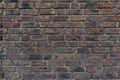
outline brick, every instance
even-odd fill
[[[20,23],[20,26],[24,28],[33,28],[37,26],[37,24],[33,22],[24,22]],[[27,21],[27,20],[28,19],[24,20]]]
[[[0,77],[1,79],[4,78],[4,73],[0,73]]]
[[[54,22],[62,22],[66,21],[66,22],[70,20],[69,16],[54,16],[53,19]]]
[[[6,22],[8,23],[3,23],[3,27],[6,28],[19,28],[20,26],[20,24],[18,23],[14,23],[10,22],[12,23]]]
[[[113,47],[114,46],[114,42],[110,41],[112,42],[108,41],[110,42],[104,41],[96,43],[99,45],[97,46],[104,47]]]
[[[53,56],[51,55],[45,55],[43,56],[44,60],[51,60]]]
[[[22,22],[27,21],[33,21],[33,20],[32,16],[17,16],[16,19],[17,17],[17,21],[24,21]]]
[[[66,11],[62,9],[57,9],[56,12],[57,15],[65,15],[65,13]]]
[[[21,41],[29,41],[30,38],[29,35],[25,35],[27,34],[21,36]]]
[[[3,36],[1,34],[0,36],[0,41],[2,41],[3,40]]]
[[[89,48],[78,48],[77,51],[78,54],[89,54],[90,52]]]
[[[94,41],[80,41],[79,44],[80,47],[93,47],[97,46],[96,42]]]
[[[101,11],[98,9],[86,9],[85,12],[86,15],[97,15],[101,14]]]
[[[3,0],[6,2],[18,2],[18,0]]]
[[[6,4],[2,3],[0,3],[0,8],[3,9],[1,8],[6,9]],[[2,10],[1,9],[1,11],[2,11]]]
[[[73,68],[72,72],[84,72],[84,68],[82,67],[77,67]]]
[[[31,73],[24,73],[23,75],[23,79],[34,79],[34,75]]]
[[[49,3],[36,2],[34,5],[35,8],[42,9],[48,9],[52,8],[51,4]]]
[[[8,9],[16,9],[14,8],[18,7],[17,3],[8,3],[7,6]]]
[[[71,21],[74,21],[76,22],[79,21],[77,22],[81,21],[85,21],[86,19],[86,17],[85,16],[81,16],[77,15],[79,16],[73,16],[71,17]]]
[[[42,42],[44,41],[40,42],[42,41],[37,41],[36,44],[37,47],[50,47],[51,46],[50,42],[45,42],[47,41]]]
[[[48,61],[48,64],[46,65],[51,66],[63,66],[64,64],[64,62],[62,61]]]
[[[88,41],[97,41],[98,40],[98,36],[94,35],[87,35],[89,36],[85,36],[85,40]]]
[[[88,34],[103,34],[104,32],[105,31],[101,28],[90,28],[87,30]]]
[[[69,58],[70,57],[66,54],[67,55],[61,54],[55,54],[57,55],[53,55],[53,60],[68,60]]]
[[[44,41],[46,40],[46,36],[40,35],[31,35],[31,40],[35,40],[33,41],[37,40]]]
[[[6,15],[19,15],[20,13],[20,11],[18,10],[7,10],[5,11]]]
[[[8,33],[11,34],[20,34],[21,32],[22,31],[18,28],[10,28],[9,30],[8,28]]]
[[[62,72],[68,72],[69,68],[65,67],[53,67],[53,71],[55,72],[59,72],[57,73]]]
[[[64,40],[64,36],[48,36],[48,40],[53,41],[60,41]]]
[[[70,10],[66,10],[66,15],[79,15],[83,14],[83,10],[80,10],[72,9]]]
[[[99,3],[98,4],[98,8],[103,9],[109,9],[117,7],[116,6],[116,4],[105,2],[101,2]]]
[[[66,66],[77,66],[82,65],[82,62],[79,60],[66,60],[65,63]]]
[[[66,48],[68,47],[63,48],[65,47],[61,47],[57,48],[57,53],[66,54],[72,54],[76,51],[75,50],[74,48],[68,48],[70,47]]]
[[[109,21],[114,21],[112,22],[120,21],[120,16],[107,16],[106,20]]]
[[[90,77],[88,73],[75,73],[75,79],[89,79]]]
[[[92,2],[87,2],[85,5],[86,8],[96,8],[97,7],[96,3]]]
[[[33,70],[35,72],[50,72],[51,71],[51,67],[34,67]]]
[[[46,15],[41,15],[43,16],[38,16],[34,17],[34,20],[40,22],[48,22],[52,21],[51,18],[52,20],[52,16]]]
[[[14,22],[15,20],[14,21],[15,17],[10,15],[5,15],[7,16],[2,16],[2,21],[5,22]]]
[[[31,8],[30,5],[30,3],[26,2],[22,2],[20,5],[20,7],[24,9],[28,9]]]
[[[4,54],[0,54],[0,60],[4,60],[5,59],[5,55]]]
[[[119,14],[118,10],[116,9],[102,9],[102,10],[101,14],[106,15],[115,15]]]
[[[106,34],[118,34],[116,35],[120,34],[119,31],[120,29],[118,28],[114,28],[110,29],[111,28],[107,29],[106,28],[106,32],[105,30]]]
[[[71,3],[71,9],[78,9],[79,8],[79,4],[77,3]]]
[[[42,15],[54,15],[56,13],[55,10],[51,9],[40,9],[39,14]]]
[[[104,21],[105,19],[105,17],[100,15],[98,16],[90,16],[86,18],[90,21]]]
[[[73,75],[70,73],[59,73],[58,76],[59,79],[68,79],[73,78]]]
[[[42,60],[43,58],[43,56],[38,54],[36,55],[31,54],[30,56],[29,54],[29,60]]]
[[[39,47],[38,52],[42,54],[55,54],[56,53],[56,49],[53,47],[45,47],[47,48],[43,47]]]
[[[38,15],[38,10],[36,9],[25,9],[20,11],[22,15]]]
[[[46,64],[46,62],[44,61],[36,60],[32,60],[31,62],[31,66],[45,66]]]
[[[58,0],[58,2],[60,2],[64,3],[65,1],[65,3],[74,2],[74,0]]]
[[[63,22],[49,22],[51,23],[47,23],[49,29],[50,28],[64,28],[66,24]]]
[[[85,24],[86,27],[89,28],[93,28],[100,27],[100,22],[92,21],[86,21]]]
[[[97,47],[92,49],[93,53],[98,54],[105,54],[110,53],[110,48],[105,47],[107,48],[101,47]]]
[[[8,41],[19,41],[20,40],[20,36],[19,36],[15,34],[9,34],[4,36],[3,35],[3,40]]]
[[[56,77],[56,76],[53,72],[52,74],[50,73],[42,73],[38,75],[36,75],[37,80],[38,79],[55,79]]]
[[[58,4],[54,4],[52,5],[54,9],[69,9],[70,7],[70,5],[66,3],[56,3]]]
[[[119,77],[115,74],[101,74],[101,78],[104,79],[114,79]]]
[[[66,36],[66,40],[69,41],[78,41],[83,40],[83,36],[75,36],[71,35],[73,36]]]
[[[109,41],[107,40],[112,41],[117,40],[117,37],[112,35],[100,35],[98,38],[98,40],[103,41]]]
[[[108,21],[104,22],[106,21],[102,22],[100,26],[104,28],[116,28],[117,27],[116,24],[118,23],[114,22],[106,22]]]

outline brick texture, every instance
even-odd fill
[[[120,80],[120,22],[120,0],[0,0],[0,80]]]

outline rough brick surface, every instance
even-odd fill
[[[0,0],[0,80],[119,80],[120,78],[120,20],[120,0]]]

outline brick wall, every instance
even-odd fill
[[[115,80],[120,79],[120,21],[120,0],[0,0],[0,80],[106,80],[110,79],[111,80]]]

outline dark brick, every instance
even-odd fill
[[[74,70],[73,68],[73,72],[84,72],[84,68],[82,67],[76,67]]]
[[[0,41],[2,41],[3,40],[3,36],[1,34],[0,36]]]
[[[44,55],[44,60],[51,60],[52,59],[52,55]]]
[[[78,54],[89,54],[90,52],[89,48],[78,48],[77,51]]]
[[[4,60],[5,58],[4,54],[0,54],[0,60]]]
[[[29,9],[30,8],[30,4],[27,2],[22,2],[21,4],[21,8],[25,9]]]
[[[74,76],[72,74],[68,73],[61,73],[59,74],[58,75],[59,79],[70,79]]]
[[[0,78],[4,78],[4,73],[0,73]]]
[[[10,2],[18,2],[18,0],[10,0]]]
[[[36,55],[31,54],[30,56],[29,54],[29,60],[42,60],[43,58],[43,56],[41,55],[36,54]]]
[[[95,8],[97,6],[95,2],[87,2],[85,6],[87,7],[85,8]]]

